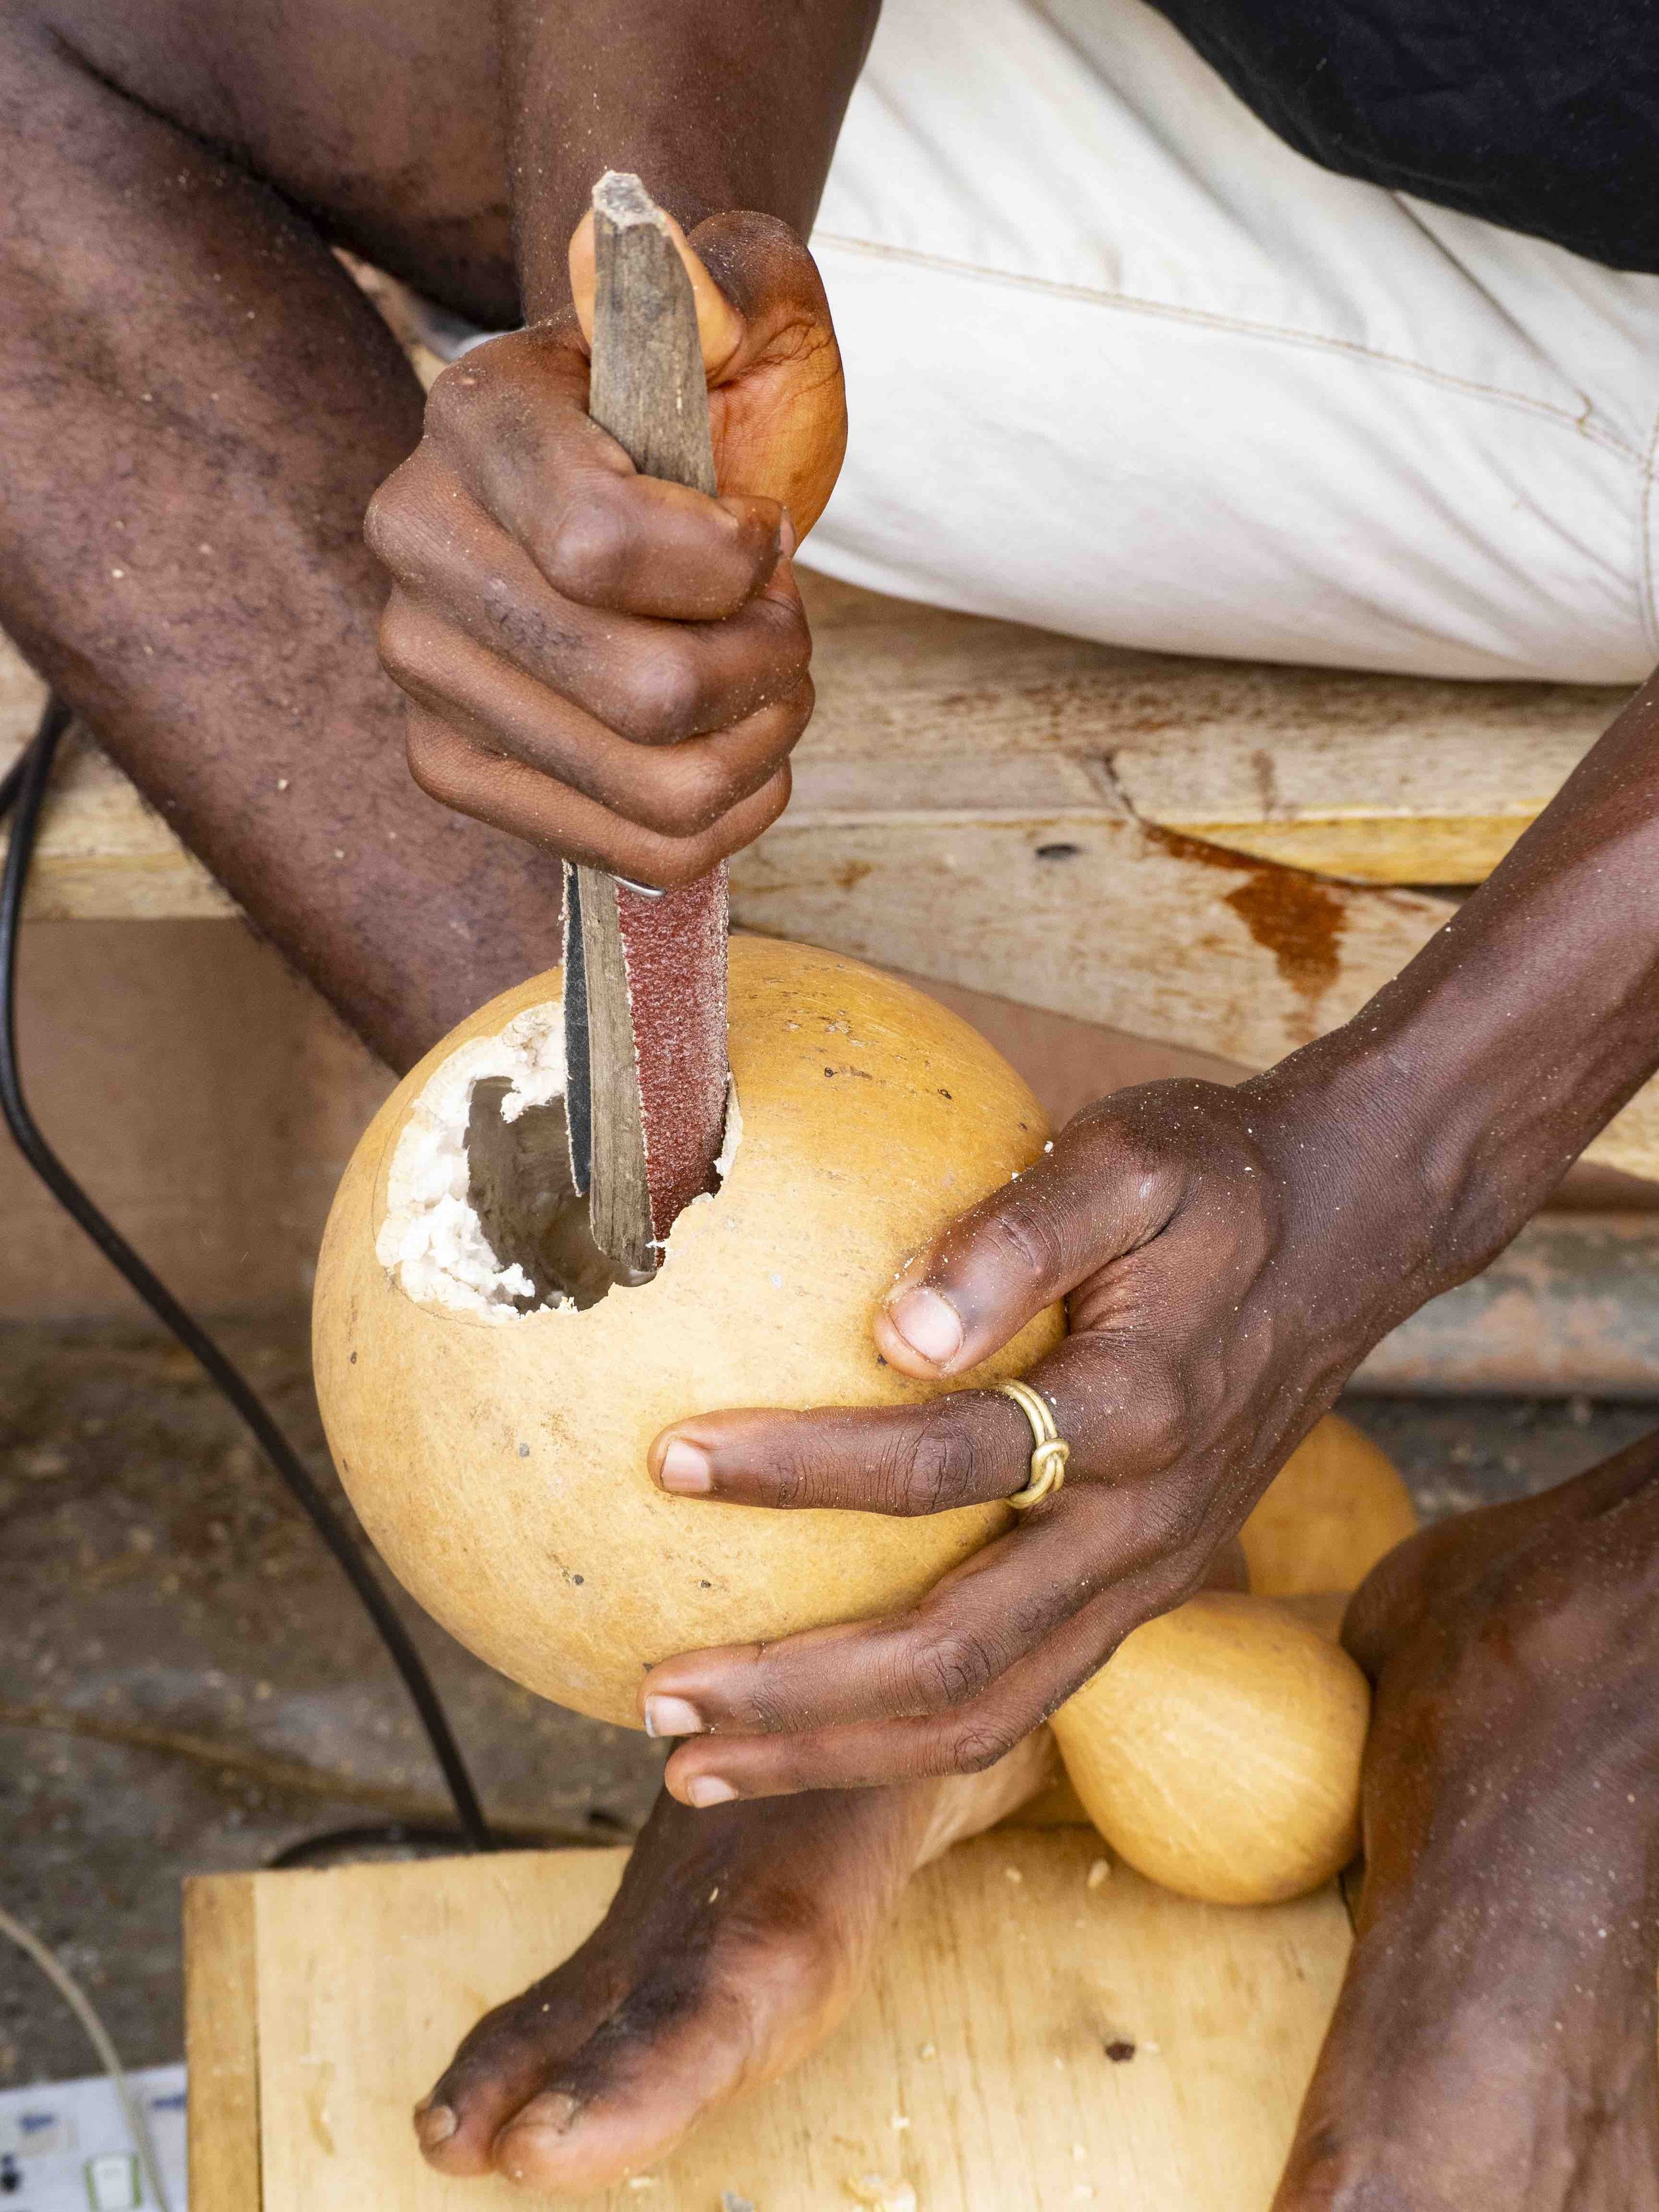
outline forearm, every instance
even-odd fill
[[[568,296],[566,250],[595,179],[607,167],[637,171],[653,196],[689,229],[710,214],[742,208],[781,216],[805,236],[815,213],[845,107],[873,29],[880,0],[605,0],[584,9],[570,0],[501,0],[509,168],[525,314],[533,321],[558,312]]]
[[[1503,863],[1409,966],[1349,1024],[1257,1080],[1262,1098],[1315,1094],[1347,1153],[1346,1181],[1376,1190],[1406,1219],[1401,1200],[1415,1187],[1419,1200],[1413,1224],[1425,1246],[1413,1260],[1433,1291],[1480,1267],[1535,1210],[1589,1140],[1659,1065],[1659,676],[1644,688]]]

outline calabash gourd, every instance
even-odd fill
[[[1417,1530],[1417,1516],[1407,1487],[1385,1452],[1350,1422],[1332,1413],[1317,1423],[1267,1489],[1240,1531],[1252,1594],[1284,1599],[1352,1591],[1382,1558]]]
[[[583,1276],[585,1304],[549,1302],[534,1253],[512,1259],[484,1231],[512,1210],[481,1186],[473,1156],[555,1109],[562,1090],[561,977],[555,970],[498,998],[443,1041],[400,1085],[363,1137],[336,1197],[319,1260],[314,1311],[314,1364],[325,1423],[341,1478],[368,1534],[399,1580],[463,1644],[530,1689],[595,1718],[635,1727],[643,1670],[675,1653],[732,1640],[763,1639],[902,1607],[1012,1521],[1000,1504],[908,1519],[832,1511],[781,1512],[678,1499],[659,1492],[645,1469],[648,1442],[670,1422],[720,1407],[901,1404],[930,1394],[879,1360],[870,1332],[876,1305],[911,1251],[1040,1156],[1048,1132],[1030,1090],[970,1027],[911,987],[847,958],[802,945],[738,936],[730,944],[729,1039],[735,1103],[720,1188],[682,1213],[653,1281],[606,1291]],[[966,1382],[1020,1374],[1060,1338],[1064,1316],[1052,1309]],[[547,1227],[557,1199],[533,1194],[525,1210]]]
[[[1054,1715],[1053,1725],[1071,1781],[1091,1819],[1114,1849],[1142,1875],[1179,1893],[1214,1904],[1261,1905],[1289,1899],[1321,1886],[1345,1865],[1358,1846],[1360,1765],[1370,1712],[1370,1687],[1352,1659],[1319,1630],[1272,1598],[1207,1591],[1130,1633],[1101,1671]]]
[[[1337,1873],[1357,1847],[1360,1762],[1370,1710],[1369,1686],[1337,1641],[1347,1597],[1380,1559],[1414,1532],[1418,1521],[1407,1488],[1384,1452],[1350,1422],[1331,1414],[1317,1423],[1263,1495],[1240,1531],[1251,1594],[1207,1592],[1130,1635],[1106,1666],[1054,1716],[1054,1725],[1071,1783],[1093,1824],[1129,1863],[1164,1886],[1212,1903],[1270,1903],[1305,1893]]]

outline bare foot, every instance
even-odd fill
[[[602,1926],[568,1961],[478,2023],[416,2116],[416,2132],[428,2163],[450,2176],[503,2175],[537,2191],[577,2197],[596,2191],[661,2158],[705,2112],[744,2087],[776,2076],[799,2063],[840,2020],[861,1987],[877,1937],[912,1873],[951,1844],[1000,1820],[1050,1778],[1051,1751],[1046,1729],[982,1775],[864,1791],[818,1793],[691,1812],[664,1794],[635,1848],[617,1898]]]
[[[1659,2205],[1659,2068],[1656,2068],[1656,1970],[1659,1947],[1659,1438],[1649,1439],[1546,1497],[1474,1514],[1419,1535],[1382,1562],[1350,1606],[1344,1638],[1377,1687],[1364,1782],[1367,1869],[1356,1948],[1299,2126],[1274,2212],[1653,2212]]]

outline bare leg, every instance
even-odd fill
[[[0,622],[268,933],[386,1060],[404,1066],[480,1001],[557,957],[558,878],[551,861],[425,799],[407,775],[400,703],[374,655],[383,586],[360,540],[368,496],[418,440],[422,397],[398,348],[312,226],[270,190],[82,69],[50,32],[14,19],[0,31],[0,184],[9,214],[0,251]]]
[[[1659,2069],[1656,2069],[1656,1973],[1659,1940],[1659,1438],[1647,1440],[1547,1497],[1473,1515],[1412,1540],[1376,1569],[1352,1604],[1344,1638],[1378,1686],[1365,1774],[1367,1874],[1356,1948],[1276,2203],[1278,2212],[1646,2212],[1659,2205]]]

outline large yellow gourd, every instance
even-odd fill
[[[1239,1531],[1253,1594],[1285,1598],[1352,1592],[1381,1559],[1416,1531],[1417,1516],[1407,1487],[1385,1452],[1349,1421],[1333,1413],[1320,1420],[1286,1462]]]
[[[1337,1645],[1274,1600],[1208,1591],[1132,1632],[1099,1673],[1054,1715],[1053,1725],[1071,1779],[1089,1816],[1109,1844],[1137,1870],[1176,1892],[1215,1904],[1267,1904],[1297,1897],[1324,1883],[1350,1859],[1358,1845],[1360,1765],[1370,1712],[1370,1690],[1357,1664]]]
[[[364,1526],[400,1582],[462,1643],[509,1676],[566,1706],[613,1723],[638,1726],[637,1689],[647,1666],[686,1649],[787,1633],[904,1607],[1011,1521],[1001,1505],[910,1520],[829,1511],[781,1512],[678,1500],[658,1491],[645,1471],[647,1444],[669,1422],[719,1407],[896,1404],[930,1395],[879,1361],[870,1336],[876,1305],[910,1252],[1039,1155],[1048,1133],[1036,1100],[1010,1067],[969,1026],[912,988],[842,957],[791,944],[739,937],[730,946],[730,1052],[742,1132],[723,1185],[679,1218],[662,1272],[644,1287],[616,1289],[586,1310],[551,1307],[496,1320],[413,1297],[377,1255],[399,1141],[453,1055],[560,1001],[556,970],[495,1000],[443,1042],[402,1084],[364,1136],[336,1198],[319,1261],[313,1335],[318,1393],[338,1471]],[[1060,1339],[1058,1308],[1029,1326],[975,1381],[1020,1373]]]

